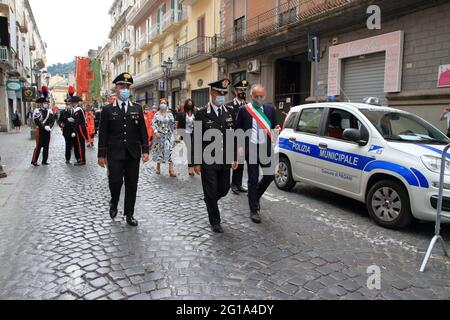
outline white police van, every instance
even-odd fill
[[[380,225],[387,228],[398,229],[405,227],[415,218],[421,220],[434,221],[436,216],[439,175],[442,150],[450,141],[442,132],[416,115],[403,111],[387,107],[349,102],[350,103],[327,103],[304,105],[294,108],[290,111],[277,143],[276,152],[279,157],[275,181],[278,188],[289,192],[299,181],[358,200],[366,204],[371,217]],[[448,156],[444,195],[444,211],[450,211],[450,156]],[[450,223],[450,215],[442,221]]]

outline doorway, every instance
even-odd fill
[[[311,94],[311,65],[308,60],[308,56],[307,52],[302,54],[278,59],[275,64],[275,105],[277,109],[277,114],[279,123],[284,123],[286,117],[292,107],[305,104],[307,99]]]

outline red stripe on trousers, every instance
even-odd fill
[[[77,134],[78,149],[79,147],[80,160],[81,162],[85,162],[83,160],[84,156],[83,158],[84,155],[82,154],[82,150],[80,141],[78,136]]]
[[[33,158],[33,163],[36,163],[38,159],[36,159],[37,150],[39,146],[40,132],[39,128],[37,128],[36,131],[36,147],[34,151]]]

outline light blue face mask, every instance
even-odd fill
[[[216,99],[215,103],[217,106],[221,106],[225,104],[225,96],[217,96]]]
[[[164,104],[161,104],[160,106],[160,110],[165,111],[169,110],[168,109],[168,105]]]
[[[264,105],[265,101],[264,99],[253,99],[253,101],[257,106],[262,107]]]
[[[131,93],[129,89],[128,89],[122,89],[119,94],[122,101],[128,101],[129,97],[130,99]]]

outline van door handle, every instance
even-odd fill
[[[295,137],[291,137],[290,139],[289,137],[289,141],[294,142],[298,141],[297,140]]]
[[[327,149],[328,147],[329,146],[325,143],[319,143],[319,148],[323,149]]]

